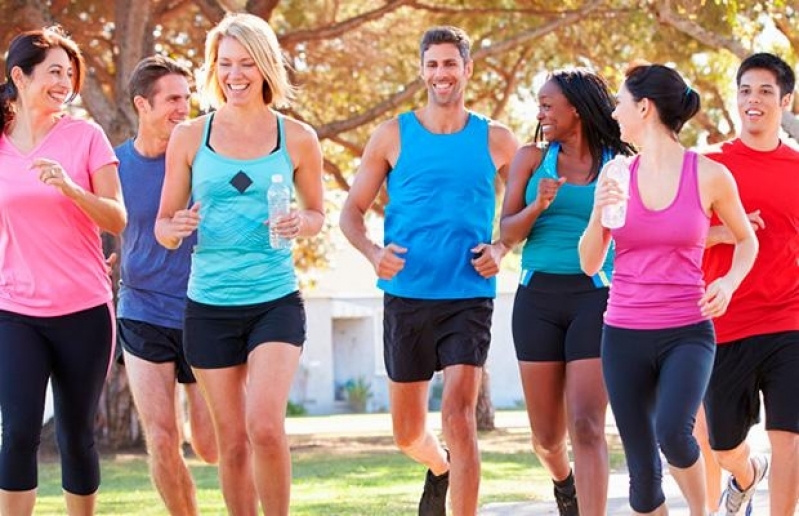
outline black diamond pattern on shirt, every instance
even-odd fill
[[[251,178],[243,171],[239,170],[233,177],[230,181],[230,184],[240,192],[238,193],[244,193],[247,189],[253,182]]]

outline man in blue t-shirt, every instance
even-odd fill
[[[134,69],[129,82],[129,95],[138,115],[138,134],[115,149],[120,162],[119,173],[128,216],[128,224],[121,236],[121,278],[117,305],[118,333],[124,352],[124,361],[130,386],[146,438],[152,479],[171,515],[198,515],[194,483],[182,455],[180,423],[184,417],[176,401],[176,383],[184,384],[191,430],[191,444],[196,454],[206,462],[217,462],[217,452],[210,414],[183,352],[182,331],[188,277],[194,236],[186,238],[178,249],[170,252],[155,241],[154,228],[165,171],[165,152],[173,128],[188,117],[191,73],[169,57],[155,56],[143,59]]]
[[[371,137],[341,215],[340,226],[347,239],[372,263],[379,278],[378,285],[384,292],[384,348],[395,442],[406,455],[429,467],[418,515],[445,516],[447,490],[451,488],[451,506],[454,515],[474,515],[477,511],[480,463],[476,432],[476,404],[484,365],[490,342],[495,279],[501,259],[508,250],[499,242],[491,243],[496,197],[497,174],[503,178],[519,144],[508,128],[465,109],[464,90],[473,69],[468,35],[456,27],[438,27],[428,30],[421,40],[421,75],[428,90],[428,105],[383,123]],[[442,420],[446,449],[426,426],[428,385],[436,370],[443,370]],[[375,244],[367,234],[363,219],[385,181],[389,200],[386,207],[384,245]]]

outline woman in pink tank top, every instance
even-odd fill
[[[709,319],[723,314],[733,293],[753,264],[758,244],[740,202],[732,177],[725,167],[684,149],[677,136],[683,125],[700,110],[700,96],[688,86],[677,72],[660,64],[631,67],[620,92],[614,117],[620,124],[622,138],[643,150],[631,161],[629,195],[623,192],[618,182],[600,174],[592,216],[580,242],[580,264],[587,275],[597,273],[613,239],[616,252],[613,277],[603,333],[602,366],[610,402],[623,443],[630,474],[630,504],[635,514],[666,515],[659,450],[666,457],[671,471],[686,498],[692,516],[705,514],[705,487],[702,462],[698,444],[692,434],[695,415],[703,397],[711,371],[715,350],[714,333]],[[735,257],[728,273],[705,287],[700,266],[712,211],[730,228],[737,242]],[[601,225],[602,208],[620,202],[627,202],[626,222],[621,228],[610,230]]]

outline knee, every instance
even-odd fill
[[[682,431],[676,428],[670,428],[658,433],[658,439],[661,449],[669,464],[679,468],[687,468],[693,465],[699,457],[700,453],[698,443],[691,433],[687,431]]]
[[[573,445],[588,447],[596,447],[603,446],[605,442],[604,424],[604,420],[600,420],[586,416],[577,416],[574,421],[570,437]]]
[[[282,421],[273,421],[265,417],[255,421],[249,421],[247,425],[247,433],[249,440],[253,447],[263,449],[273,449],[283,446],[286,439],[284,426]]]
[[[150,456],[156,460],[161,460],[170,456],[170,455],[177,456],[180,443],[180,439],[177,428],[169,428],[160,426],[145,429],[148,451]]]
[[[476,408],[465,404],[454,404],[450,403],[442,408],[442,428],[448,439],[461,437],[466,438],[476,433]]]
[[[532,436],[532,442],[533,448],[537,455],[542,456],[555,456],[563,454],[567,451],[566,437],[565,433],[555,432],[549,432],[545,430],[540,431],[536,429]]]
[[[208,432],[204,431],[200,432],[195,432],[193,428],[192,431],[190,442],[193,452],[202,460],[208,464],[215,464],[218,460],[218,453],[216,441],[213,432]]]
[[[395,429],[393,438],[396,446],[402,451],[406,453],[410,450],[417,448],[425,439],[425,428],[413,429],[405,427],[401,429]]]
[[[33,426],[10,424],[4,420],[2,435],[2,441],[4,452],[10,452],[21,455],[26,454],[36,454],[41,440],[40,426],[38,424]]]

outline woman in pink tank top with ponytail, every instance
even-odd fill
[[[598,181],[593,212],[579,245],[581,266],[588,276],[599,271],[612,239],[615,244],[614,270],[602,340],[602,367],[612,409],[623,442],[630,475],[630,503],[634,514],[667,515],[663,490],[660,456],[661,451],[686,499],[692,516],[702,516],[705,509],[705,486],[700,449],[692,433],[696,413],[704,394],[713,365],[715,340],[710,318],[724,314],[732,295],[753,264],[757,251],[757,241],[740,202],[733,178],[724,166],[684,149],[677,136],[683,125],[700,110],[700,98],[676,71],[661,65],[639,65],[628,70],[613,116],[620,124],[622,139],[643,150],[630,161],[630,193],[623,192],[619,183],[602,173]],[[702,276],[701,261],[710,218],[714,211],[731,230],[737,243],[733,262],[727,274],[706,286]],[[611,230],[601,226],[602,208],[621,202],[628,203],[624,226]]]

